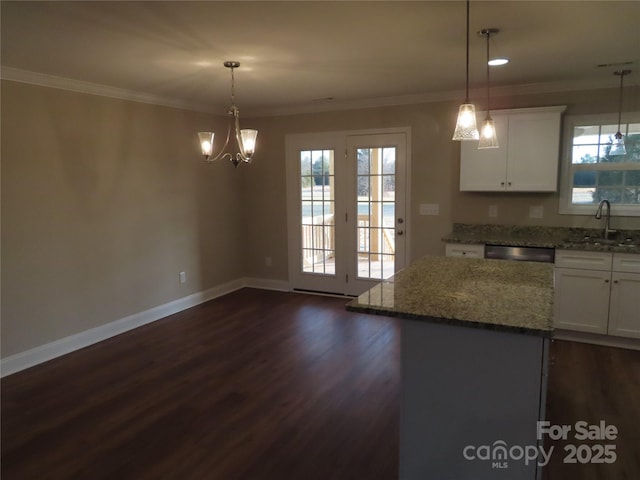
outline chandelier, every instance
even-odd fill
[[[229,116],[233,117],[232,123],[229,124],[226,140],[223,146],[217,155],[213,156],[214,136],[214,132],[198,132],[198,136],[203,156],[208,164],[220,159],[227,159],[231,161],[236,168],[240,162],[250,163],[255,150],[256,140],[258,131],[254,129],[240,129],[239,110],[235,104],[235,94],[234,69],[239,67],[240,63],[236,61],[225,61],[223,65],[231,70],[231,104],[227,112]],[[235,140],[237,147],[234,154],[226,151],[231,135],[233,127]]]

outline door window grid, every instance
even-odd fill
[[[335,185],[334,154],[333,150],[306,150],[300,152],[301,217],[302,251],[302,272],[324,275],[335,275],[335,230],[334,226],[335,204]]]
[[[394,274],[395,266],[395,146],[384,148],[363,148],[357,149],[357,237],[358,278],[373,279],[384,279]]]

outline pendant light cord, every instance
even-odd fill
[[[490,56],[489,50],[490,32],[486,33],[487,42],[487,46],[486,50],[487,54],[487,62],[486,66],[487,76],[487,116],[489,116],[490,106],[490,68],[489,64]]]
[[[619,101],[619,105],[618,126],[618,132],[620,132],[621,122],[622,107],[623,103],[622,104],[623,88],[623,80],[625,73],[625,71],[621,71],[619,72],[620,78],[620,84]]]
[[[466,5],[466,91],[465,104],[469,104],[469,35],[470,25],[469,21],[470,13],[470,0],[467,0]]]

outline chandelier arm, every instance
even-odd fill
[[[226,148],[228,145],[230,137],[230,133],[231,127],[230,125],[228,128],[227,136],[224,144],[217,155],[215,157],[207,159],[206,162],[208,163],[212,163],[216,161],[224,158],[227,156],[231,157],[231,154],[227,153],[225,153]]]
[[[248,163],[250,160],[250,156],[246,154],[244,147],[240,130],[239,117],[239,111],[235,105],[232,105],[232,109],[234,118],[235,132],[236,139],[238,146],[239,151],[239,155],[243,161]]]

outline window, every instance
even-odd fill
[[[576,116],[566,118],[564,134],[565,140],[561,180],[560,213],[579,214],[594,214],[596,206],[604,199],[609,200],[612,206],[612,212],[618,215],[640,216],[640,111],[632,114],[623,114],[620,129],[624,136],[627,155],[610,155],[613,137],[618,128],[616,115]]]

